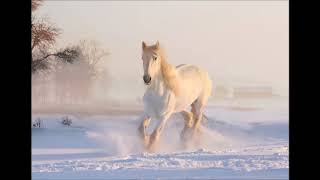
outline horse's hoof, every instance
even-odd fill
[[[149,153],[153,153],[156,152],[157,146],[157,144],[155,143],[150,143],[146,146],[148,147],[146,148]]]
[[[197,127],[193,128],[193,135],[192,135],[194,138],[201,137],[201,136],[203,133],[203,132],[201,127]]]
[[[149,136],[149,141],[147,142],[149,142],[147,146],[148,153],[149,152],[156,152],[154,151],[158,148],[159,144],[158,145],[159,136],[156,136],[158,135],[154,133]]]
[[[181,133],[180,138],[182,141],[186,141],[192,138],[193,133],[191,128],[188,128],[184,129]]]
[[[148,146],[146,150],[147,150],[148,153],[155,153],[155,148],[152,146]]]
[[[199,128],[192,127],[194,128],[190,128],[183,130],[183,131],[180,136],[181,140],[184,141],[189,141],[199,137],[202,135],[202,130]]]
[[[144,137],[143,142],[145,146],[149,146],[148,145],[150,141],[150,135],[149,137],[148,135]]]
[[[147,148],[148,144],[149,146],[150,136],[149,135],[141,136],[141,134],[139,138],[141,143],[144,147],[145,148]]]

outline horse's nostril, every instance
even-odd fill
[[[149,75],[145,75],[144,74],[143,79],[145,83],[149,83],[151,81],[151,77]]]

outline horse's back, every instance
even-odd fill
[[[183,66],[188,65],[186,64],[181,64],[176,66],[177,69]]]
[[[180,77],[183,79],[193,78],[198,79],[201,81],[205,81],[209,79],[209,75],[208,75],[207,71],[206,71],[195,65],[187,64],[181,64],[177,66],[176,65],[176,69]]]

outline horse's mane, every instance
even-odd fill
[[[177,78],[177,72],[175,67],[171,65],[167,62],[167,59],[163,50],[159,47],[158,46],[160,57],[161,55],[161,71],[164,82],[165,85],[174,92],[175,95],[178,95],[179,93],[179,88]]]

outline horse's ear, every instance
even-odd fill
[[[146,47],[147,46],[145,42],[143,40],[142,43],[142,49],[144,50]]]
[[[158,40],[157,39],[156,46],[155,45],[156,49],[160,49],[159,48],[160,45]]]

